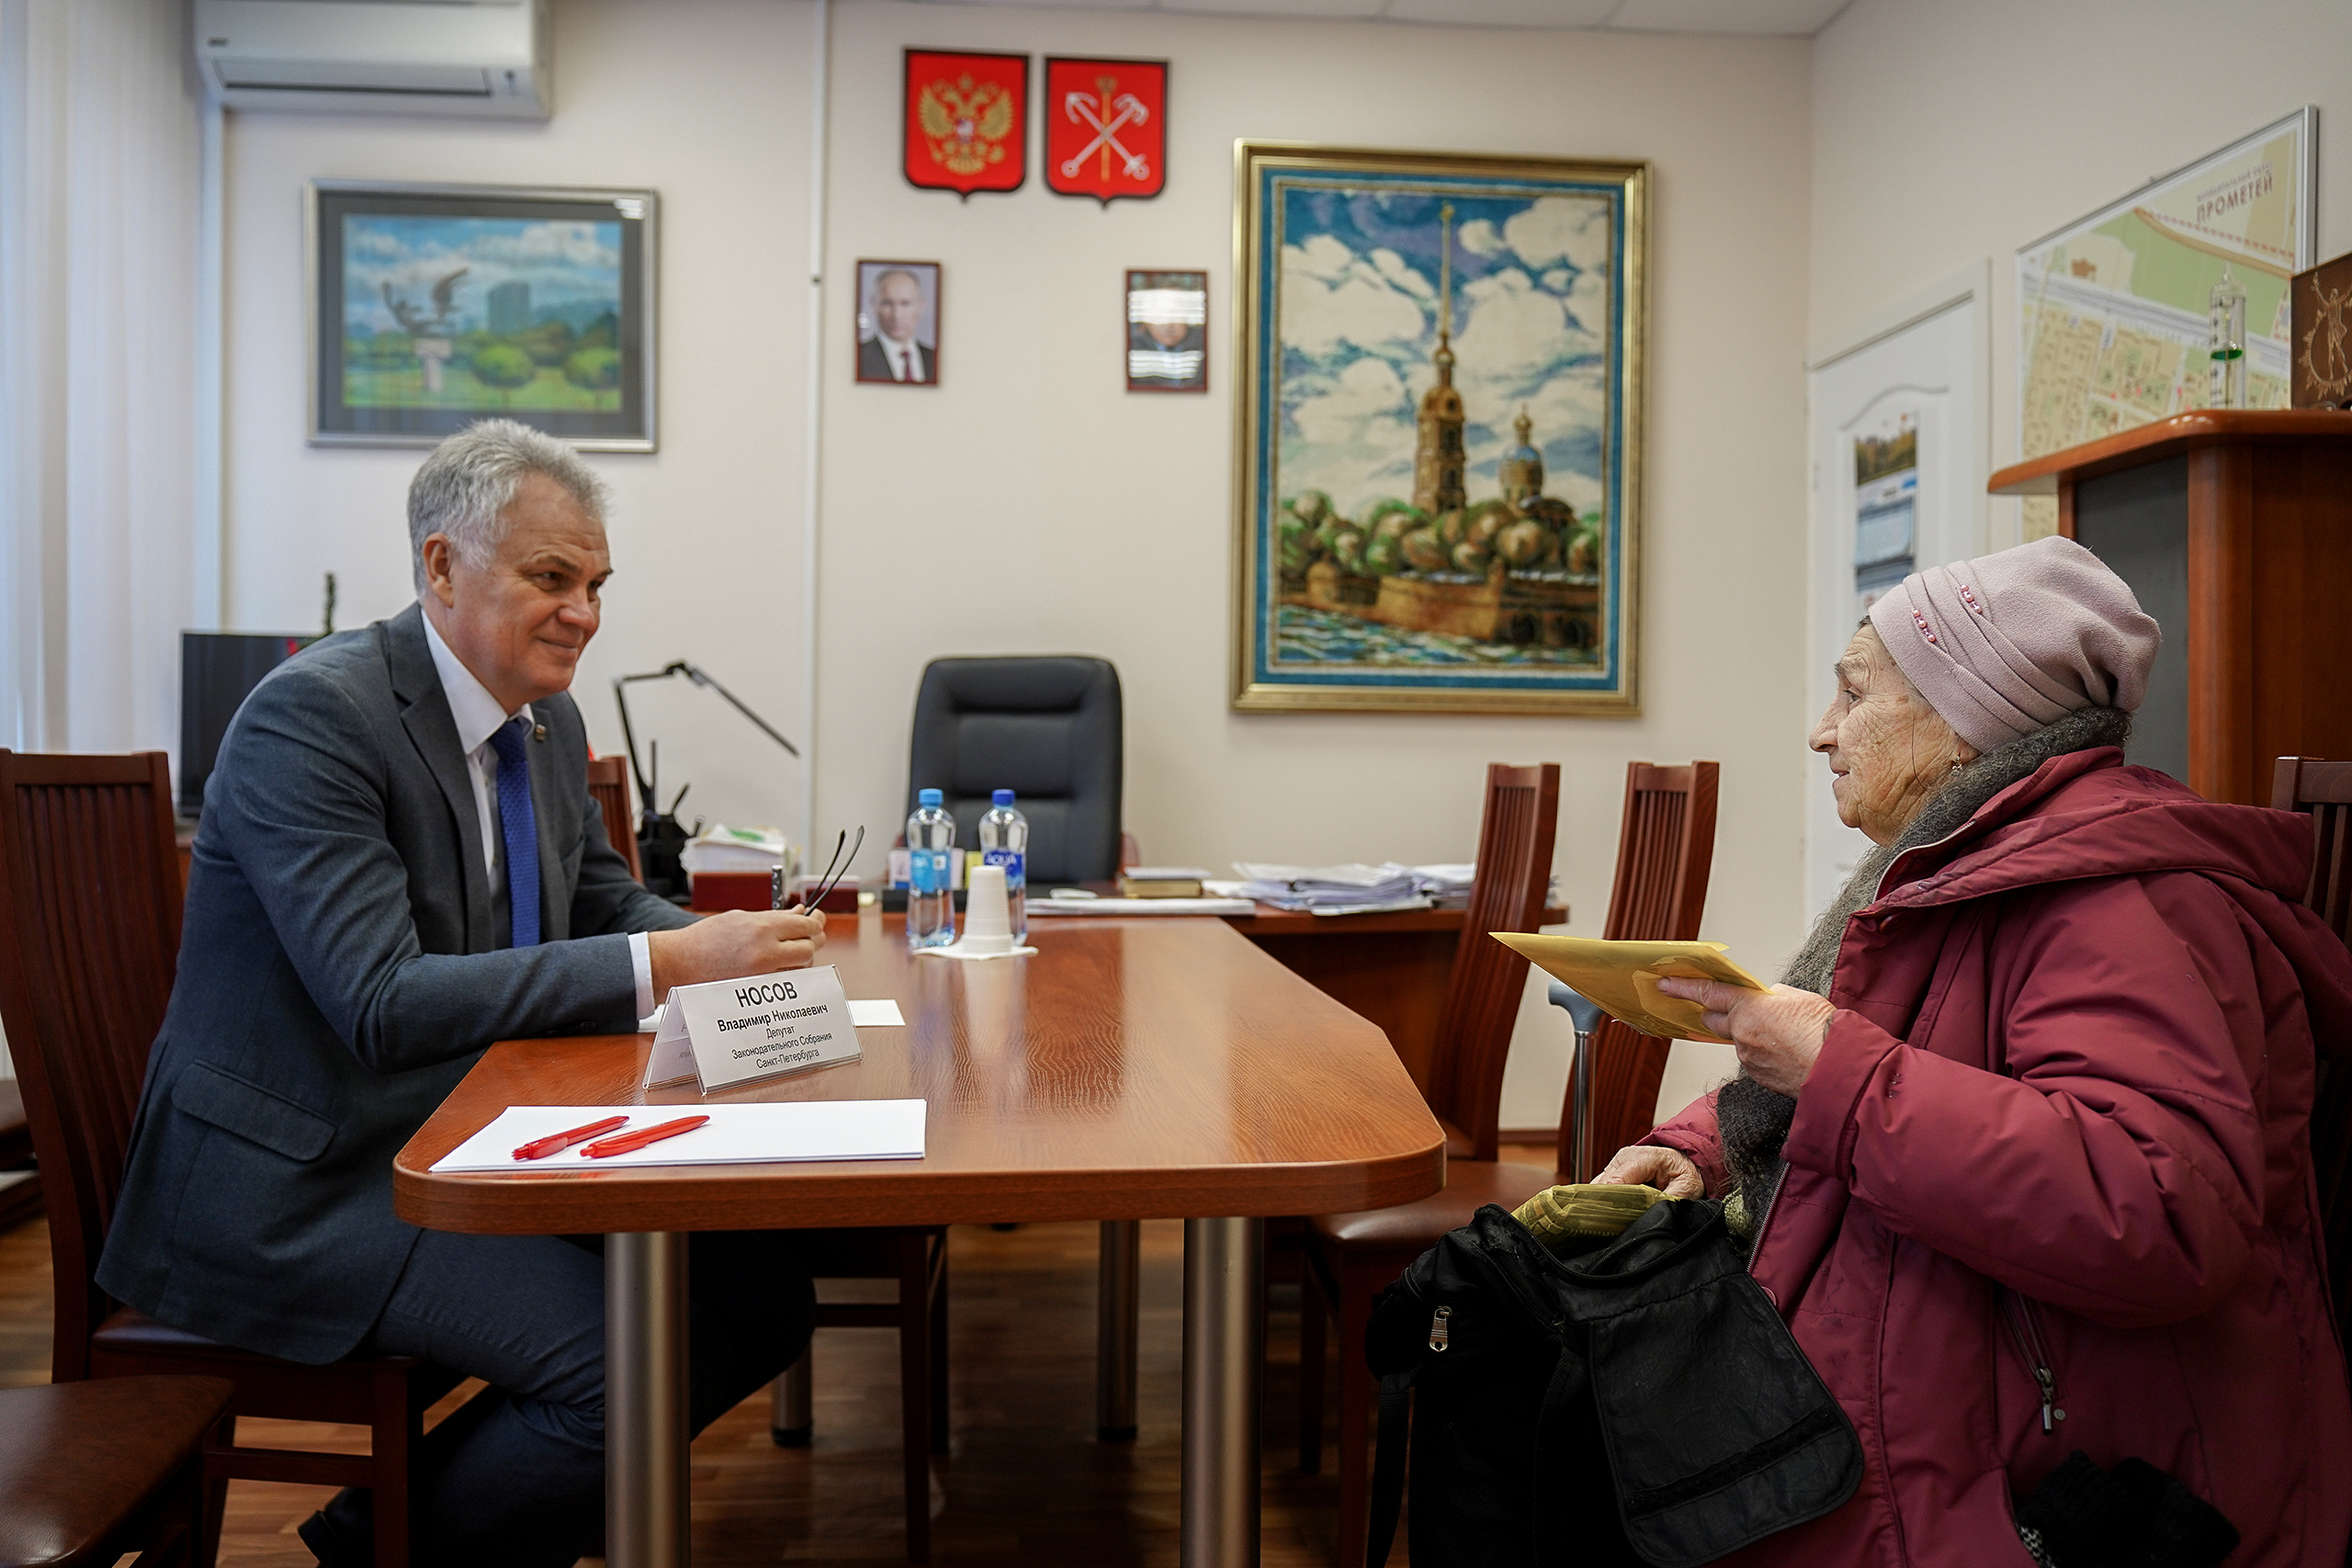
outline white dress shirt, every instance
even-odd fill
[[[533,717],[527,703],[510,715],[447,646],[428,614],[423,617],[428,646],[465,755],[478,814],[486,869],[494,884],[503,878],[503,842],[495,807],[499,760],[490,738],[514,716]],[[639,931],[629,936],[638,1016],[641,1019],[654,1011],[648,934]]]
[[[889,358],[897,379],[902,382],[921,381],[923,378],[920,345],[911,339],[902,343],[885,336],[881,339],[886,354]]]

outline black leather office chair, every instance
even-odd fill
[[[938,787],[957,823],[957,847],[978,847],[978,826],[996,788],[1012,788],[1031,828],[1026,881],[1041,893],[1052,885],[1113,879],[1119,871],[1122,829],[1122,695],[1116,669],[1105,660],[1076,656],[935,659],[924,670],[914,713],[907,811],[913,812],[919,788]]]

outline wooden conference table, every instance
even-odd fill
[[[1386,1206],[1430,1195],[1444,1184],[1442,1133],[1381,1031],[1268,957],[1217,919],[1036,920],[1031,957],[968,963],[908,953],[899,916],[832,919],[822,960],[837,965],[850,998],[896,998],[908,1026],[861,1030],[863,1060],[711,1096],[722,1101],[923,1098],[930,1107],[923,1160],[435,1175],[428,1168],[512,1104],[699,1103],[694,1089],[639,1090],[650,1035],[505,1041],[492,1046],[395,1160],[395,1210],[419,1226],[475,1234],[606,1233],[607,1561],[616,1568],[683,1568],[689,1557],[684,1234],[696,1230],[1185,1218],[1182,1556],[1185,1568],[1248,1568],[1258,1562],[1263,1217]]]
[[[1226,923],[1286,966],[1384,1031],[1415,1083],[1426,1090],[1455,953],[1467,924],[1465,909],[1439,908],[1339,916],[1319,916],[1259,903],[1252,914],[1222,917]],[[1563,924],[1570,917],[1564,907],[1547,907],[1542,916],[1544,925]]]

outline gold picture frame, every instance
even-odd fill
[[[1238,709],[1638,715],[1638,614],[1650,167],[1645,163],[1334,148],[1245,140],[1236,143],[1235,303],[1236,437],[1232,612],[1233,705]]]

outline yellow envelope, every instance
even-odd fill
[[[1702,942],[1615,942],[1553,935],[1494,932],[1488,933],[1638,1032],[1651,1036],[1729,1043],[1702,1027],[1703,1010],[1698,1003],[1666,995],[1657,989],[1658,979],[1668,977],[1709,979],[1760,991],[1770,988],[1728,957],[1724,944]]]

